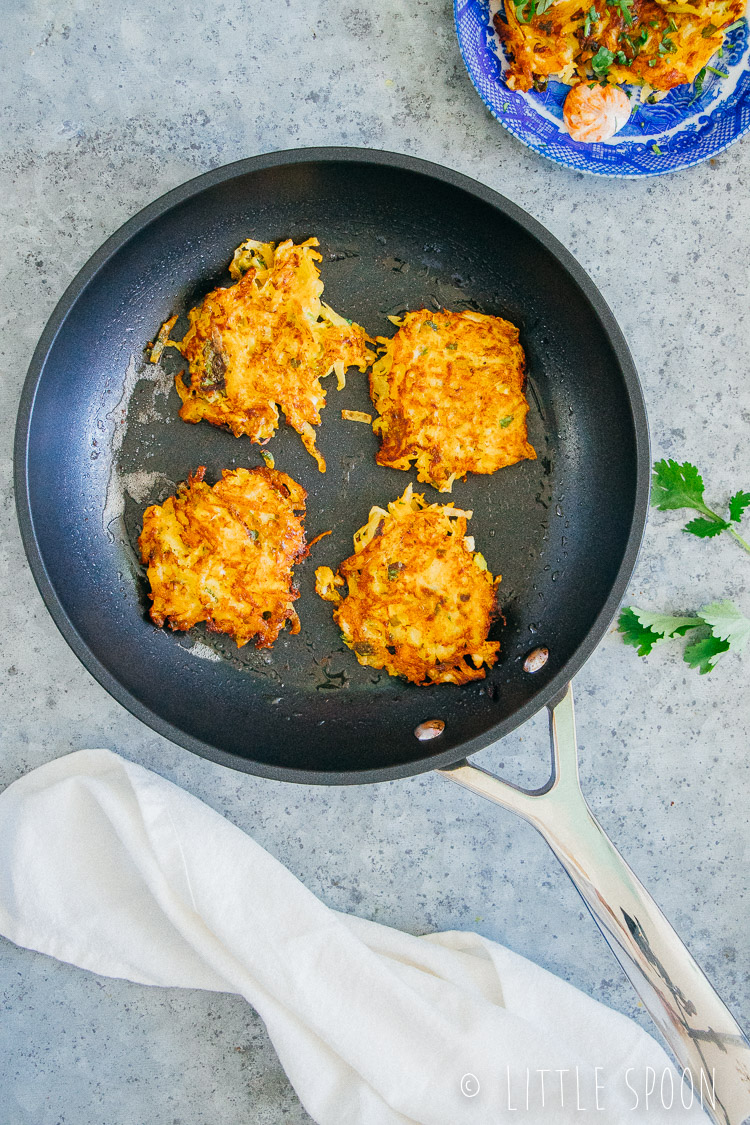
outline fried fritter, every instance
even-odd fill
[[[482,555],[474,550],[474,539],[466,534],[467,521],[473,513],[446,505],[430,504],[409,485],[404,494],[385,509],[372,507],[367,523],[354,536],[355,553],[340,564],[336,574],[327,566],[316,569],[316,591],[321,597],[335,603],[334,616],[344,639],[361,664],[384,669],[392,676],[403,676],[415,684],[460,683],[485,678],[485,666],[495,665],[500,643],[487,641],[489,627],[497,614],[496,589],[501,577],[493,578]]]
[[[236,284],[211,291],[199,306],[189,311],[189,328],[180,343],[168,340],[174,320],[167,322],[157,340],[151,359],[157,360],[165,346],[175,346],[189,363],[190,381],[187,386],[180,374],[175,382],[183,404],[179,415],[188,422],[206,421],[229,427],[236,437],[246,433],[254,443],[263,444],[276,432],[280,408],[324,473],[326,463],[316,447],[314,427],[320,424],[326,393],[319,381],[335,370],[340,390],[344,386],[346,367],[357,366],[363,372],[368,364],[365,330],[342,317],[320,300],[324,287],[316,264],[321,258],[316,237],[298,245],[288,240],[277,245],[248,239],[237,248],[229,270]]]
[[[257,635],[256,648],[270,647],[288,620],[292,634],[299,632],[300,624],[292,603],[299,595],[293,584],[292,566],[307,555],[303,525],[306,491],[286,474],[267,468],[227,470],[212,488],[203,481],[205,470],[202,466],[161,505],[147,507],[139,540],[142,562],[147,565],[152,604],[150,612],[154,624],[184,631],[204,620],[211,631],[229,634],[240,647]]]
[[[724,29],[743,16],[747,0],[593,0],[592,4],[571,0],[559,0],[536,15],[537,3],[507,0],[492,21],[511,61],[505,79],[510,89],[542,88],[550,76],[573,85],[583,82],[597,81],[648,86],[660,92],[692,81],[724,42]]]
[[[415,462],[420,482],[430,483],[441,492],[451,492],[453,481],[469,472],[487,474],[526,458],[535,459],[536,453],[527,440],[526,415],[529,407],[523,392],[525,359],[517,328],[505,319],[469,311],[461,312],[419,310],[406,313],[401,320],[393,319],[400,327],[392,338],[379,337],[377,342],[383,350],[370,373],[370,395],[380,415],[373,423],[373,431],[381,436],[381,447],[375,459],[379,465],[406,470]]]

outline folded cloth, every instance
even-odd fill
[[[0,932],[18,944],[103,975],[151,985],[189,987],[242,994],[263,1018],[285,1071],[309,1114],[321,1125],[485,1125],[505,1119],[558,1125],[591,1120],[592,1111],[609,1125],[642,1120],[652,1124],[706,1121],[696,1099],[689,1111],[690,1085],[673,1070],[663,1050],[636,1024],[498,944],[466,931],[417,937],[329,909],[258,844],[203,803],[161,777],[106,750],[82,750],[31,771],[0,794]]]

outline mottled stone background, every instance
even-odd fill
[[[12,423],[27,364],[46,319],[71,278],[103,240],[140,207],[199,172],[248,155],[309,144],[371,146],[419,155],[477,177],[527,209],[573,252],[601,289],[629,340],[645,389],[655,454],[695,459],[719,502],[740,485],[750,489],[747,265],[750,248],[750,138],[700,168],[640,182],[605,180],[568,172],[528,152],[492,119],[474,93],[460,59],[448,0],[384,0],[378,5],[313,0],[175,5],[159,0],[106,4],[97,0],[4,0],[0,49],[2,121],[0,180],[2,303],[0,633],[0,785],[73,748],[106,745],[178,782],[248,831],[330,904],[411,931],[472,927],[524,954],[648,1026],[648,1020],[565,876],[531,827],[430,775],[361,790],[293,787],[244,776],[202,761],[153,734],[116,704],[79,664],[48,617],[25,563],[15,520],[11,482]],[[641,661],[611,633],[576,680],[584,788],[596,813],[747,1027],[750,1023],[748,956],[748,664],[735,656],[706,678],[686,669],[677,644]],[[240,998],[151,989],[91,975],[0,941],[0,1104],[6,1125],[110,1125],[308,1122],[285,1078],[260,1022]],[[653,514],[629,597],[643,606],[684,611],[717,597],[733,597],[750,614],[750,561],[732,541],[699,542],[680,533],[680,516]],[[481,757],[515,779],[541,779],[547,764],[546,721],[541,716]]]

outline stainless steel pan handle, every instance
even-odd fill
[[[577,888],[603,934],[664,1037],[683,1071],[690,1071],[697,1095],[703,1073],[704,1106],[712,1119],[721,1125],[741,1125],[750,1118],[750,1043],[677,934],[596,821],[580,789],[572,689],[568,686],[564,696],[550,711],[553,764],[551,780],[540,790],[526,791],[464,761],[438,773],[522,816],[536,827],[549,844]]]

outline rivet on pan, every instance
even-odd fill
[[[417,739],[424,741],[439,737],[444,732],[445,724],[443,720],[437,719],[431,719],[423,722],[416,727],[414,733]]]
[[[531,651],[527,656],[523,665],[524,671],[528,673],[536,673],[544,667],[549,657],[549,652],[548,648],[541,646]]]

